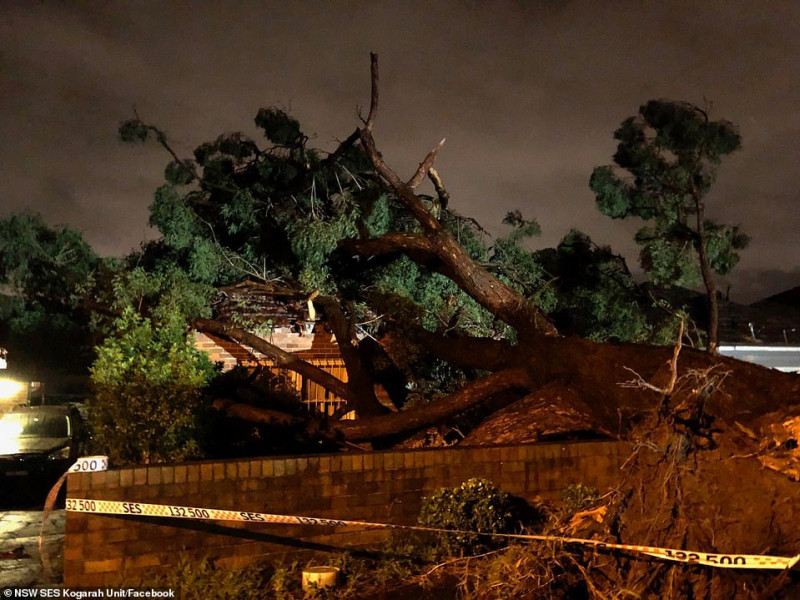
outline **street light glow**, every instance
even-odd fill
[[[13,380],[8,378],[0,378],[0,399],[5,399],[10,398],[18,394],[23,390],[24,386],[22,382]]]

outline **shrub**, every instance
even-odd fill
[[[117,464],[151,463],[181,460],[198,452],[197,437],[198,416],[203,389],[214,374],[214,368],[207,355],[196,350],[187,336],[184,323],[176,317],[163,319],[156,324],[127,307],[115,322],[116,335],[109,337],[97,350],[97,358],[91,370],[94,394],[90,401],[89,422],[94,450],[107,455]]]
[[[516,502],[508,493],[501,491],[490,482],[482,479],[472,478],[456,487],[440,489],[431,496],[423,499],[418,522],[426,526],[450,530],[473,531],[497,533],[512,533],[518,528],[519,518]],[[472,534],[443,534],[440,539],[443,549],[449,552],[474,553],[497,544],[488,536],[480,536]]]
[[[212,560],[191,561],[182,555],[178,564],[159,576],[140,583],[178,590],[182,600],[205,600],[211,598],[222,600],[259,600],[264,597],[264,590],[273,591],[272,580],[276,574],[276,569],[270,565],[259,563],[252,563],[243,569],[235,570],[225,569],[217,567]],[[280,587],[274,598],[288,599],[292,597]]]
[[[569,513],[574,513],[584,509],[593,504],[599,499],[599,491],[593,487],[579,483],[569,485],[562,491],[562,500],[564,504],[564,510]]]

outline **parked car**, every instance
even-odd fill
[[[0,494],[15,496],[26,491],[37,493],[45,491],[69,468],[82,453],[85,436],[83,421],[77,409],[69,406],[44,405],[40,406],[20,406],[0,417]]]

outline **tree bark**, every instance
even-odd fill
[[[517,368],[495,373],[467,385],[449,396],[434,401],[428,404],[400,412],[377,417],[337,422],[332,425],[332,429],[343,436],[345,440],[353,442],[366,441],[396,434],[411,432],[433,425],[458,414],[500,393],[517,391],[524,392],[531,384],[525,369]]]
[[[696,199],[697,226],[698,240],[698,258],[700,263],[701,271],[708,303],[708,319],[707,332],[708,338],[706,351],[711,354],[716,354],[718,345],[718,323],[719,319],[717,291],[708,257],[706,238],[703,230],[704,210],[703,203]]]
[[[533,339],[542,335],[557,335],[557,331],[541,310],[472,260],[467,251],[455,241],[438,221],[426,208],[409,183],[402,181],[386,164],[376,147],[372,131],[378,107],[378,70],[377,55],[371,54],[372,87],[371,106],[369,117],[360,132],[361,142],[379,175],[393,188],[399,201],[405,206],[418,222],[429,241],[435,254],[444,266],[443,273],[449,277],[466,293],[488,311],[517,329],[520,339]],[[422,173],[427,174],[440,147],[441,142],[423,161],[411,180],[413,184]]]
[[[338,345],[348,376],[347,386],[349,390],[347,405],[349,410],[355,410],[360,417],[376,416],[389,412],[380,403],[375,395],[374,388],[375,383],[360,351],[354,323],[355,316],[351,309],[349,315],[345,315],[339,302],[331,297],[318,297],[315,301],[323,308],[326,318],[332,329]]]
[[[505,341],[486,338],[475,338],[463,335],[441,335],[422,330],[412,333],[413,341],[417,343],[421,348],[439,358],[457,367],[488,371],[492,372],[508,368],[519,363],[520,356],[523,352],[522,348]]]

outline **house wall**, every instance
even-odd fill
[[[332,394],[321,386],[303,377],[297,373],[286,369],[275,368],[272,360],[259,352],[236,343],[208,334],[195,332],[195,347],[207,353],[211,361],[222,363],[223,371],[228,371],[237,366],[247,367],[267,366],[277,375],[279,380],[295,391],[311,410],[331,416],[344,402],[341,398]],[[328,332],[313,332],[301,335],[288,329],[278,328],[272,334],[268,341],[285,351],[295,353],[301,359],[328,372],[343,381],[347,382],[347,372],[334,337]]]
[[[589,484],[604,492],[618,482],[621,465],[630,453],[630,446],[622,442],[581,442],[564,444],[452,448],[251,459],[119,469],[98,473],[73,473],[68,477],[68,498],[129,501],[391,523],[414,524],[423,497],[444,486],[455,486],[472,477],[485,477],[504,490],[533,502],[535,498],[558,499],[566,486],[573,483]],[[305,554],[380,543],[390,535],[386,530],[212,522],[93,515],[67,512],[64,558],[64,585],[68,588],[138,583],[143,576],[175,563],[182,553],[189,558],[215,557],[218,564],[238,568],[257,558],[301,558]]]

